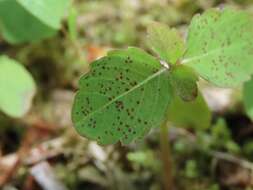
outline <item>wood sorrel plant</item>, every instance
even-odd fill
[[[81,78],[79,84],[80,88],[75,98],[72,113],[72,118],[76,129],[80,135],[96,140],[100,144],[112,144],[119,141],[125,145],[136,139],[141,138],[153,127],[159,126],[167,120],[167,114],[170,107],[170,103],[179,97],[185,101],[192,101],[198,96],[197,81],[199,76],[205,79],[211,83],[220,87],[236,87],[249,79],[253,73],[253,23],[251,18],[247,13],[227,8],[222,10],[210,9],[201,15],[197,15],[193,18],[188,31],[188,36],[185,43],[177,31],[159,23],[154,23],[149,26],[148,31],[148,42],[153,51],[160,57],[156,58],[140,49],[132,47],[124,50],[117,50],[109,52],[106,56],[92,63],[90,72]],[[165,61],[168,65],[161,64],[159,60]]]

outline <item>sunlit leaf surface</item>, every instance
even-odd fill
[[[228,9],[221,10],[211,9],[200,15],[196,15],[190,24],[187,42],[186,54],[182,60],[182,63],[192,67],[205,79],[218,86],[225,87],[230,87],[237,86],[250,78],[250,76],[253,72],[253,24],[251,16],[245,12]]]

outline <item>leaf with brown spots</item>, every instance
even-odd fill
[[[108,55],[96,61],[91,64],[91,71],[80,79],[79,86],[80,88],[75,98],[72,113],[72,120],[77,131],[81,135],[97,141],[101,144],[112,144],[120,141],[124,144],[127,144],[134,140],[141,138],[153,127],[160,125],[166,113],[167,108],[171,98],[171,88],[168,75],[168,69],[162,66],[159,61],[140,49],[134,48],[129,48],[126,50],[118,50],[108,53]]]
[[[253,72],[253,24],[251,16],[245,12],[227,8],[223,10],[213,9],[208,10],[204,14],[195,16],[190,25],[188,35],[186,52],[181,62],[193,68],[200,76],[214,84],[221,87],[232,87],[237,86],[249,79]]]

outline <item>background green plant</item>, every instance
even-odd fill
[[[0,15],[1,31],[3,36],[8,42],[13,43],[17,43],[37,41],[43,39],[50,37],[56,34],[57,30],[60,29],[61,24],[61,20],[69,3],[69,0],[56,1],[40,0],[36,1],[22,0],[14,1],[16,0],[2,0],[0,3]]]
[[[51,37],[56,34],[57,30],[59,30],[61,26],[61,20],[69,4],[69,0],[55,1],[54,2],[41,0],[37,1],[19,0],[18,1],[12,0],[2,0],[0,3],[0,31],[5,40],[10,43],[15,44],[27,42],[32,42],[42,40],[46,38]],[[3,55],[0,58],[0,67],[1,73],[0,86],[1,90],[0,94],[0,109],[7,114],[13,117],[21,117],[28,112],[32,102],[33,97],[36,91],[35,83],[31,75],[16,61],[11,59]]]

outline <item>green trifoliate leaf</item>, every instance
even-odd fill
[[[130,143],[131,141],[141,137],[148,132],[150,128],[158,126],[164,118],[169,103],[171,98],[171,88],[168,75],[169,73],[167,69],[160,65],[159,61],[143,51],[136,48],[128,48],[130,49],[113,51],[106,56],[96,61],[91,64],[91,70],[88,74],[83,76],[80,80],[79,86],[80,88],[75,98],[72,113],[72,120],[77,131],[83,136],[96,140],[101,144],[111,144],[120,141],[124,144]]]
[[[69,0],[34,0],[0,0],[0,29],[4,37],[8,42],[13,43],[20,43],[24,42],[37,41],[51,36],[55,34],[60,27],[60,23],[66,9],[69,3]]]
[[[253,120],[253,78],[251,78],[251,80],[246,82],[244,85],[243,92],[243,101],[245,109],[245,110],[248,116]]]
[[[182,100],[186,101],[190,101],[194,100],[197,96],[198,95],[198,91],[197,82],[198,78],[194,72],[193,69],[187,66],[183,65],[175,65],[171,70],[170,77],[170,81],[173,88],[176,94],[177,95],[182,98]]]
[[[210,125],[211,117],[211,113],[201,93],[198,93],[198,95],[196,99],[190,102],[186,102],[182,100],[178,97],[174,96],[169,106],[168,116],[168,120],[174,124],[175,126],[182,127],[200,129],[205,129],[209,127]]]
[[[184,43],[181,37],[176,29],[172,29],[167,26],[163,24],[154,22],[155,23],[150,24],[148,28],[148,42],[152,50],[160,56],[160,58],[168,63],[175,64],[178,59],[183,55],[184,51]]]
[[[182,59],[182,63],[194,68],[199,75],[205,79],[218,86],[225,87],[230,87],[237,86],[250,78],[250,76],[253,72],[253,24],[251,16],[245,12],[233,10],[228,8],[223,10],[212,9],[201,15],[196,15],[191,22],[188,35],[186,52],[184,58]]]
[[[36,89],[34,81],[32,77],[21,64],[5,56],[0,56],[0,110],[1,110],[8,115],[14,117],[21,117],[29,110],[33,96],[34,96]]]

